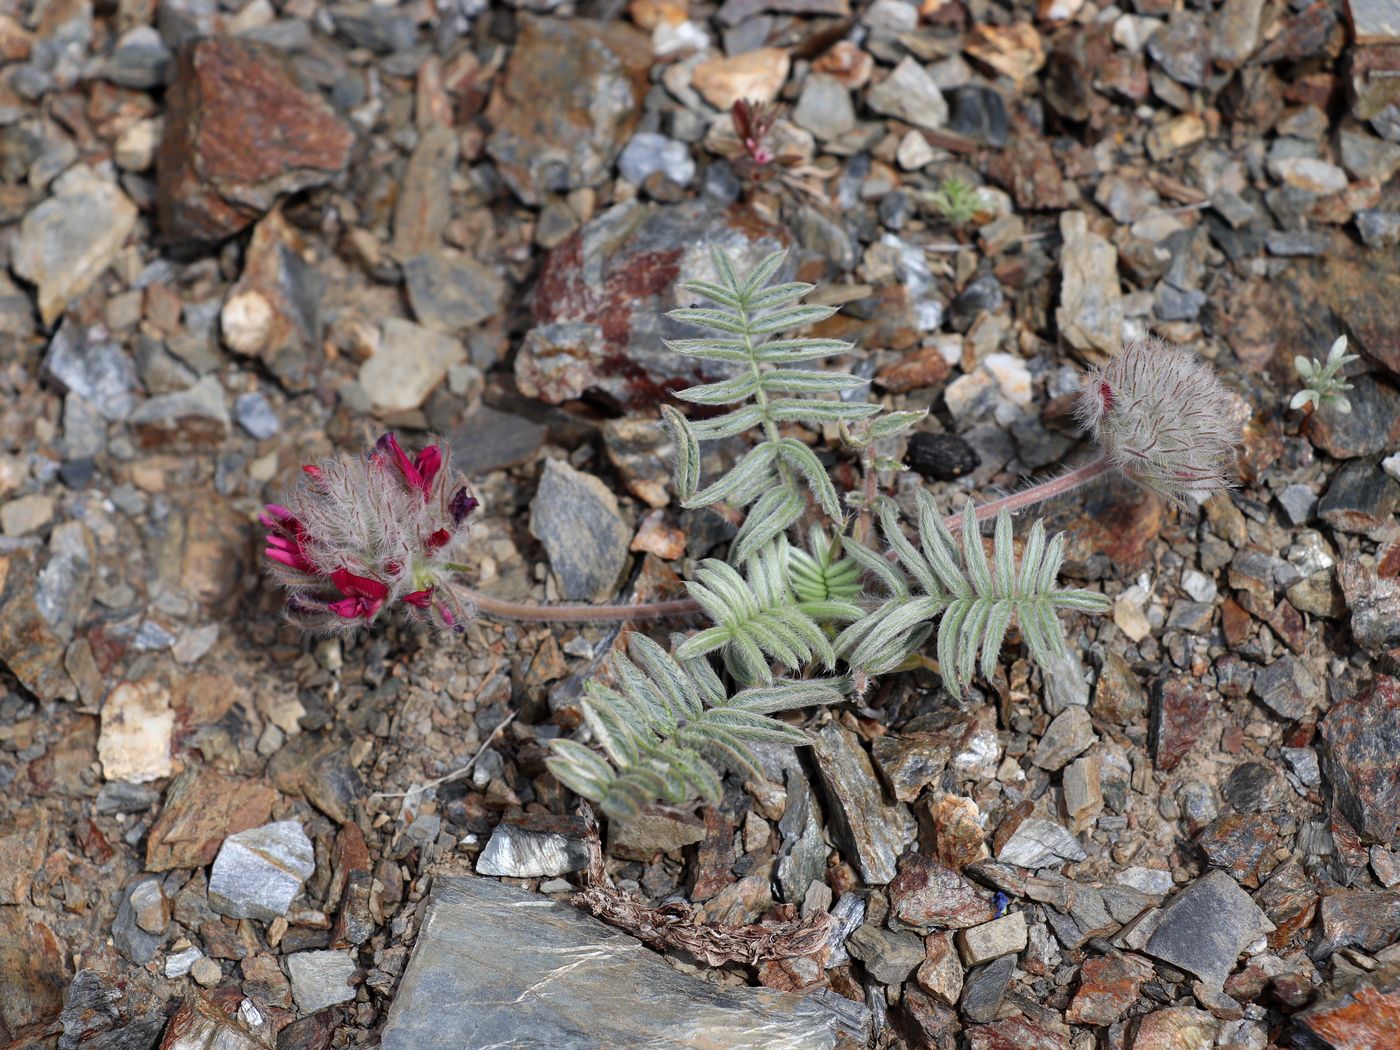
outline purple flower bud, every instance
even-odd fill
[[[449,504],[449,511],[455,524],[459,525],[479,506],[479,502],[464,484],[453,496]]]

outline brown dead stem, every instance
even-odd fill
[[[714,967],[739,961],[753,965],[765,960],[800,957],[817,954],[823,948],[832,924],[831,915],[820,910],[802,919],[780,922],[762,922],[744,926],[697,922],[695,909],[686,902],[673,902],[658,908],[648,906],[629,892],[614,887],[605,869],[597,822],[588,803],[581,802],[581,814],[586,822],[589,857],[585,888],[572,895],[572,903],[656,949],[680,949]]]

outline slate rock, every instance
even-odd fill
[[[946,123],[948,116],[948,105],[937,85],[924,67],[913,56],[905,56],[883,80],[866,91],[864,102],[875,112],[904,121],[919,128],[936,131]]]
[[[1400,963],[1390,962],[1369,973],[1357,972],[1340,977],[1327,987],[1313,1004],[1290,1019],[1293,1029],[1290,1044],[1309,1050],[1365,1050],[1396,1045],[1400,1038]]]
[[[562,460],[548,460],[531,506],[531,532],[542,542],[564,598],[572,600],[599,600],[613,596],[627,557],[633,531],[620,513],[615,495],[597,477],[579,472]]]
[[[277,788],[285,793],[302,797],[339,825],[351,820],[353,805],[363,792],[363,782],[348,756],[349,743],[344,737],[327,734],[303,733],[295,737],[279,750],[268,763],[267,774]]]
[[[0,998],[0,1027],[13,1033],[56,1017],[62,1009],[66,979],[64,962],[65,952],[48,926],[26,918],[18,907],[2,907],[0,911],[0,987],[6,991]]]
[[[439,877],[435,880],[413,954],[388,1014],[381,1045],[386,1050],[476,1050],[515,1043],[527,1031],[535,1044],[557,1050],[611,1047],[621,1050],[669,1045],[788,1050],[832,1048],[836,1042],[833,1016],[822,1004],[765,988],[719,987],[673,969],[630,937],[565,904],[487,879]],[[637,1007],[640,988],[645,1008]]]
[[[347,167],[355,134],[321,96],[298,85],[286,67],[283,53],[269,45],[229,36],[215,36],[186,45],[179,54],[173,79],[165,97],[165,130],[157,164],[156,211],[162,234],[174,241],[214,242],[246,228],[274,205],[278,197],[328,183]]]
[[[151,871],[201,867],[213,861],[225,836],[257,826],[267,820],[277,793],[259,782],[227,775],[200,766],[189,766],[170,783],[162,810],[148,836],[145,865]]]
[[[969,1021],[977,1023],[989,1022],[995,1019],[1007,990],[1016,966],[1016,956],[1006,955],[967,973],[959,1005],[962,1015]]]
[[[631,138],[618,157],[618,168],[623,178],[635,185],[641,185],[652,175],[660,173],[677,186],[686,187],[693,181],[696,169],[687,144],[654,132],[639,132]]]
[[[297,820],[277,822],[229,835],[224,840],[211,870],[208,889],[210,906],[219,914],[238,919],[254,918],[269,922],[285,915],[303,884],[315,871],[315,856],[313,846]]]
[[[14,272],[37,286],[39,315],[45,326],[54,322],[71,301],[79,297],[108,268],[134,228],[138,212],[135,204],[113,183],[101,178],[81,164],[74,166],[53,182],[50,197],[25,214],[13,250],[12,264]]]
[[[545,196],[600,184],[608,175],[618,153],[638,123],[652,53],[646,37],[627,23],[524,16],[505,73],[498,77],[485,117],[493,129],[486,146],[505,182],[525,204],[539,204]]]
[[[1198,878],[1168,903],[1160,915],[1145,948],[1147,954],[1194,975],[1211,987],[1219,988],[1233,969],[1241,951],[1274,928],[1262,911],[1227,873],[1214,869]]]
[[[506,284],[494,271],[469,257],[443,251],[432,251],[403,262],[403,272],[414,314],[422,325],[440,332],[453,333],[476,326],[500,312]]]
[[[1089,229],[1085,213],[1067,210],[1059,217],[1063,243],[1061,261],[1062,276],[1059,307],[1056,314],[1057,324],[1065,340],[1075,349],[1103,357],[1115,355],[1122,346],[1123,305],[1117,267],[1118,251],[1110,242]]]
[[[916,835],[915,821],[904,803],[887,801],[876,777],[871,760],[855,735],[835,723],[828,722],[819,730],[814,747],[819,775],[826,791],[830,832],[868,885],[886,885],[896,877],[896,860]]]
[[[922,939],[914,933],[891,931],[872,924],[861,925],[852,933],[846,942],[849,953],[864,964],[867,972],[881,984],[892,985],[902,983],[924,959],[924,948]]]
[[[1361,559],[1347,557],[1338,568],[1337,579],[1346,607],[1350,611],[1352,635],[1362,649],[1376,657],[1400,644],[1400,580],[1390,577],[1381,577],[1376,570]]]
[[[85,328],[66,318],[60,325],[49,344],[41,366],[42,374],[62,390],[81,397],[106,419],[114,421],[124,419],[136,404],[137,372],[131,359],[101,325]]]
[[[498,410],[485,405],[478,405],[468,412],[448,434],[447,439],[451,446],[454,466],[468,477],[478,477],[489,472],[528,463],[542,448],[547,431],[546,427],[524,416]]]
[[[1256,673],[1253,684],[1255,695],[1280,717],[1294,721],[1301,720],[1324,697],[1322,687],[1308,666],[1290,654],[1285,654]]]
[[[980,85],[969,85],[953,89],[946,95],[949,107],[948,130],[998,150],[1006,144],[1009,134],[1009,120],[1005,102],[997,91]]]
[[[63,1007],[58,1019],[61,1032],[58,1039],[59,1050],[79,1050],[82,1046],[105,1050],[152,1050],[166,1024],[162,1002],[153,995],[146,983],[127,974],[109,973],[105,969],[85,968],[76,973],[64,994]]]
[[[818,138],[824,140],[838,138],[856,127],[856,117],[849,90],[835,78],[825,74],[813,72],[805,78],[802,91],[791,118],[798,126],[810,131]]]
[[[251,1032],[238,1017],[225,1014],[216,1004],[196,994],[185,999],[171,1016],[160,1042],[160,1050],[264,1050],[266,1041]]]
[[[124,957],[138,966],[143,966],[152,959],[164,940],[163,934],[148,932],[139,925],[137,908],[133,898],[153,886],[159,894],[160,877],[148,876],[132,883],[124,890],[111,930],[113,943]]]
[[[626,408],[652,405],[669,391],[730,377],[732,368],[685,357],[667,349],[660,340],[699,337],[703,330],[666,318],[667,311],[696,301],[678,288],[681,282],[694,279],[716,280],[708,254],[711,245],[727,252],[742,275],[769,254],[792,245],[792,234],[769,223],[745,205],[716,209],[709,201],[697,200],[677,204],[647,205],[632,200],[600,214],[549,253],[542,266],[534,297],[534,326],[515,360],[515,376],[523,394],[556,404],[589,394]],[[774,281],[791,280],[795,265],[791,259],[774,275]]]
[[[157,448],[172,451],[190,451],[211,448],[223,442],[229,435],[231,420],[223,388],[217,376],[208,374],[187,390],[152,397],[138,406],[127,418],[138,443],[145,448]]]
[[[292,952],[284,957],[293,998],[302,1015],[311,1014],[336,1004],[354,1000],[355,990],[351,983],[358,971],[358,966],[349,952],[329,950]]]
[[[1092,721],[1085,706],[1067,706],[1050,723],[1038,743],[1032,758],[1033,765],[1048,771],[1059,770],[1099,739],[1093,730]]]
[[[403,412],[419,408],[446,377],[449,369],[467,359],[467,351],[459,339],[396,317],[383,322],[381,342],[374,354],[362,363],[357,379],[374,407],[383,412]]]
[[[805,777],[790,771],[787,780],[787,796],[783,814],[778,823],[778,830],[781,840],[776,859],[775,874],[781,900],[788,903],[800,904],[813,882],[822,882],[825,877],[827,860],[830,850],[825,841],[822,809]]]
[[[1366,842],[1388,843],[1400,827],[1400,780],[1394,759],[1400,750],[1400,680],[1380,674],[1368,687],[1334,706],[1318,726],[1322,737],[1321,757],[1323,768],[1334,793],[1335,803]]]
[[[1325,405],[1308,417],[1306,433],[1312,443],[1336,459],[1350,459],[1373,456],[1400,448],[1400,390],[1369,375],[1361,375],[1348,379],[1353,388],[1345,393],[1352,410],[1348,413],[1339,412],[1335,405]]]
[[[1074,862],[1085,859],[1087,855],[1077,839],[1062,824],[1044,817],[1028,815],[1022,818],[1010,818],[998,828],[994,841],[995,857],[1001,862],[1031,869],[1059,866],[1067,862]]]
[[[280,429],[280,421],[265,395],[258,390],[237,396],[234,402],[234,417],[242,428],[252,437],[257,440],[264,440],[277,434]]]
[[[1400,501],[1400,486],[1385,474],[1373,460],[1358,460],[1347,463],[1337,472],[1318,505],[1318,515],[1325,523],[1342,532],[1365,533],[1380,527],[1390,519]]]
[[[1400,890],[1344,889],[1330,892],[1323,896],[1318,907],[1322,936],[1310,949],[1311,958],[1322,961],[1341,948],[1355,947],[1364,952],[1375,952],[1392,944],[1400,932]]]

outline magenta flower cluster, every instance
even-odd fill
[[[287,615],[300,626],[324,632],[343,632],[371,622],[386,608],[400,607],[439,626],[460,631],[469,615],[448,585],[468,532],[470,515],[479,504],[463,478],[453,475],[441,446],[429,445],[410,458],[392,434],[386,434],[362,457],[343,455],[304,467],[304,480],[283,505],[269,504],[259,519],[268,530],[265,553],[275,578],[288,589]]]

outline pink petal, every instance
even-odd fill
[[[421,489],[426,499],[433,481],[443,465],[443,457],[440,447],[431,444],[420,451],[414,461],[414,465],[422,480]]]
[[[381,603],[388,596],[388,586],[378,580],[354,574],[342,567],[334,571],[331,575],[332,582],[344,594],[350,597],[362,598]]]
[[[431,604],[432,594],[432,587],[426,589],[406,594],[400,600],[406,603],[421,608],[429,608]]]

